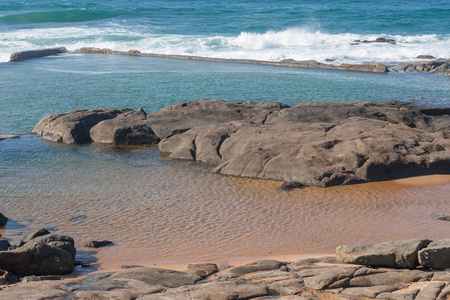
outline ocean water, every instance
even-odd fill
[[[325,189],[315,188],[285,192],[279,189],[279,182],[227,177],[210,173],[210,165],[166,159],[155,147],[115,147],[92,145],[78,146],[49,143],[30,133],[33,127],[43,116],[75,109],[105,107],[115,108],[128,107],[152,112],[171,104],[206,98],[218,98],[228,101],[272,101],[295,105],[300,102],[327,101],[331,102],[400,100],[435,106],[450,106],[450,78],[437,74],[409,73],[375,74],[304,69],[146,57],[91,55],[72,52],[81,47],[106,47],[118,50],[138,49],[143,52],[271,60],[292,59],[324,61],[328,57],[336,63],[389,63],[414,60],[421,54],[450,58],[450,1],[290,1],[124,1],[0,1],[0,134],[20,134],[19,138],[0,141],[0,211],[11,219],[0,234],[10,240],[44,226],[58,233],[74,236],[80,253],[92,253],[81,245],[92,239],[114,240],[114,246],[99,250],[94,256],[101,264],[118,264],[210,260],[233,257],[255,257],[263,255],[332,252],[337,245],[348,243],[363,244],[401,238],[444,238],[448,232],[447,224],[437,219],[450,209],[450,177],[417,180],[413,185],[402,182],[377,183]],[[69,53],[16,63],[7,62],[12,52],[65,45]],[[394,38],[396,45],[378,43],[350,45],[354,40],[372,40],[378,37]]]
[[[300,60],[314,59],[320,61],[327,58],[335,59],[335,63],[387,62],[410,61],[423,54],[449,58],[450,43],[450,3],[446,0],[417,1],[401,0],[386,0],[376,1],[348,0],[344,1],[324,0],[319,1],[307,0],[296,1],[292,0],[265,1],[237,0],[192,0],[184,1],[176,0],[136,1],[122,0],[100,1],[22,1],[0,1],[0,61],[7,61],[11,52],[45,47],[64,46],[71,50],[86,46],[105,47],[121,50],[138,49],[142,51],[169,54],[184,54],[228,58],[249,58],[265,60],[279,60],[289,58]],[[378,37],[394,38],[397,45],[383,44],[364,44],[356,46],[349,45],[356,40],[373,40]]]

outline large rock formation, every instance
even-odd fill
[[[215,99],[208,99],[172,105],[147,115],[143,110],[135,111],[129,109],[115,110],[104,109],[75,111],[45,117],[36,126],[33,131],[49,140],[68,143],[82,143],[91,142],[117,144],[150,144],[159,143],[159,149],[173,158],[196,160],[216,165],[215,172],[229,175],[298,182],[304,185],[327,186],[385,180],[431,174],[450,174],[450,108],[434,108],[394,101],[379,103],[303,103],[293,107],[277,103],[227,102]]]

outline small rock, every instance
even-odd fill
[[[112,244],[113,242],[105,240],[101,241],[93,241],[89,242],[84,246],[86,247],[97,248],[106,246]]]
[[[5,239],[0,239],[0,251],[5,251],[9,249],[10,245],[10,243]]]
[[[188,273],[190,273],[194,275],[202,278],[206,278],[208,276],[217,272],[218,268],[216,264],[209,263],[205,263],[203,264],[189,264],[188,267]]]
[[[331,62],[336,60],[335,59],[327,58],[323,61],[327,62]]]
[[[87,216],[88,215],[83,214],[79,215],[73,216],[69,218],[69,221],[73,221],[73,222],[83,219],[87,218]]]
[[[426,268],[439,269],[450,268],[450,239],[445,239],[430,243],[427,248],[420,250],[418,254],[419,256],[419,263]]]
[[[19,275],[18,277],[16,274],[9,272],[5,272],[5,274],[3,276],[4,280],[11,283],[16,283],[20,281]]]
[[[430,55],[420,55],[415,58],[419,59],[435,59],[435,57]]]
[[[26,276],[22,278],[21,283],[25,283],[30,282],[39,281],[38,277],[34,275],[30,275],[32,276]]]
[[[306,187],[306,185],[304,185],[298,182],[294,181],[285,181],[280,187],[282,190],[289,191],[293,189],[298,188],[302,189]]]
[[[1,212],[0,215],[0,226],[5,226],[8,220],[7,216],[6,218]]]
[[[38,237],[40,237],[51,233],[46,229],[44,228],[41,229],[36,231],[28,235],[23,241],[23,243],[26,243]]]
[[[56,276],[53,276],[47,275],[45,276],[38,276],[38,280],[40,281],[53,280],[61,280],[61,278]]]
[[[438,218],[438,220],[450,221],[450,216],[446,216]]]
[[[145,267],[141,265],[123,265],[119,268],[123,269],[127,269],[140,268]]]

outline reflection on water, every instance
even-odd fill
[[[0,233],[9,240],[43,227],[74,237],[79,250],[89,250],[81,246],[91,240],[107,239],[115,242],[114,246],[101,249],[96,253],[100,263],[115,265],[134,263],[147,264],[159,262],[214,260],[226,257],[246,257],[283,254],[320,253],[333,252],[335,247],[341,244],[363,244],[405,238],[423,238],[438,239],[448,237],[449,222],[435,220],[450,212],[450,176],[430,177],[441,181],[436,185],[414,185],[404,181],[374,183],[343,187],[323,188],[312,187],[288,192],[279,189],[280,182],[228,177],[210,173],[210,167],[192,162],[169,160],[161,157],[157,147],[116,148],[101,146],[68,146],[49,143],[28,134],[18,139],[0,141],[0,211],[12,219]]]

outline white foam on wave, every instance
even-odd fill
[[[102,28],[80,27],[72,27],[37,29],[30,29],[4,33],[0,42],[0,61],[7,61],[12,52],[48,47],[65,46],[71,51],[81,47],[92,47],[109,48],[122,51],[133,49],[152,53],[190,55],[238,59],[251,59],[275,61],[289,58],[299,60],[316,60],[322,63],[326,59],[334,59],[333,64],[350,63],[394,63],[404,61],[414,61],[418,55],[429,55],[446,58],[450,58],[450,35],[396,35],[382,34],[363,35],[351,33],[331,34],[307,27],[294,27],[279,31],[270,31],[263,33],[242,32],[237,36],[202,36],[198,35],[156,34],[138,32],[132,27],[112,25]],[[372,43],[352,45],[355,40],[374,40],[379,37],[391,38],[397,41],[396,45],[385,43]]]

